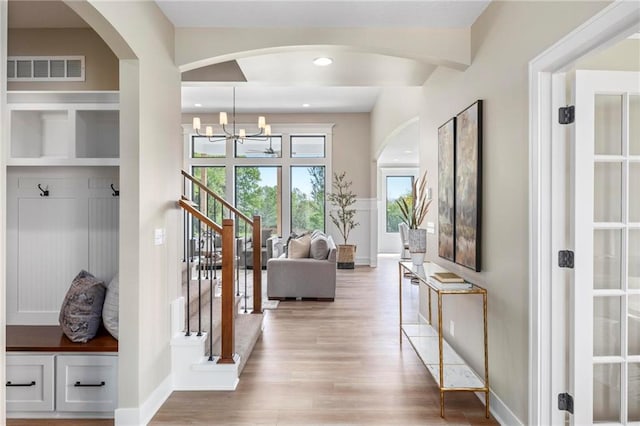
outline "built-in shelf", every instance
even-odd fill
[[[117,92],[11,92],[8,95],[9,129],[10,142],[7,162],[8,166],[117,166],[119,162],[119,108]]]

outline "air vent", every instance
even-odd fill
[[[85,81],[85,56],[47,56],[49,57],[37,56],[30,57],[22,56],[19,57],[9,57],[7,63],[7,81],[29,81],[33,82],[58,81]]]

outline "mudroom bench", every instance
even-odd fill
[[[101,328],[96,337],[86,343],[74,343],[64,335],[60,326],[8,325],[6,329],[6,398],[7,418],[112,418],[117,404],[117,368],[118,342],[105,330]]]

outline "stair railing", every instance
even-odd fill
[[[253,289],[253,302],[252,313],[258,314],[262,312],[262,271],[261,234],[261,218],[258,214],[251,219],[240,211],[221,196],[217,194],[204,183],[182,169],[183,183],[183,191],[182,198],[186,200],[191,199],[191,193],[200,211],[205,212],[207,217],[218,223],[225,217],[235,219],[236,232],[245,231],[241,234],[236,234],[236,244],[244,249],[241,253],[239,249],[235,256],[243,256],[243,258],[236,257],[232,260],[238,260],[235,264],[235,281],[236,295],[240,296],[240,283],[241,279],[240,260],[244,260],[244,312],[247,313],[247,293],[246,289],[248,277],[247,265],[251,262],[253,269],[252,279]],[[252,240],[253,247],[251,260],[247,258],[247,249],[249,236]],[[247,228],[251,228],[251,234],[247,233]],[[221,255],[224,263],[225,256]]]
[[[198,209],[196,204],[187,199],[181,199],[178,203],[184,212],[185,220],[187,225],[193,218],[197,224],[199,235],[205,233],[222,235],[222,252],[227,254],[222,257],[222,282],[233,283],[233,260],[235,256],[235,228],[233,219],[227,218],[222,220],[222,226],[217,224]],[[217,363],[230,364],[234,363],[234,312],[235,306],[234,285],[222,285],[221,303],[222,307],[221,318],[221,352]],[[210,292],[209,309],[209,332],[213,332],[213,306],[214,292],[213,283],[215,279],[211,273],[215,268],[213,261],[213,256],[201,256],[202,248],[198,246],[198,261],[197,265],[198,273],[198,336],[202,336],[202,306],[201,302],[203,270],[209,279]],[[194,247],[189,243],[185,243],[185,260],[187,264],[187,303],[186,308],[187,326],[186,336],[191,335],[190,318],[190,301],[191,271],[194,258]],[[213,337],[209,335],[209,361],[213,361]],[[185,240],[189,239],[188,227],[186,227]],[[205,249],[212,249],[211,245]]]

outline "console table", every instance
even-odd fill
[[[402,335],[404,334],[438,385],[440,392],[440,414],[444,419],[444,396],[446,392],[464,391],[469,392],[485,392],[485,415],[489,419],[489,384],[488,361],[487,316],[487,290],[472,283],[443,284],[431,277],[434,272],[447,272],[443,268],[428,262],[421,267],[416,267],[410,262],[401,262],[399,264],[399,312],[400,344],[402,344]],[[476,295],[482,297],[483,309],[484,377],[479,377],[471,368],[453,349],[443,337],[443,327],[442,323],[443,311],[442,303],[444,295],[459,297],[472,297]],[[403,280],[405,273],[409,276],[418,280],[420,286],[425,286],[428,294],[428,320],[424,320],[417,314],[415,321],[403,321]],[[437,322],[434,327],[432,321],[432,293],[437,297]]]

